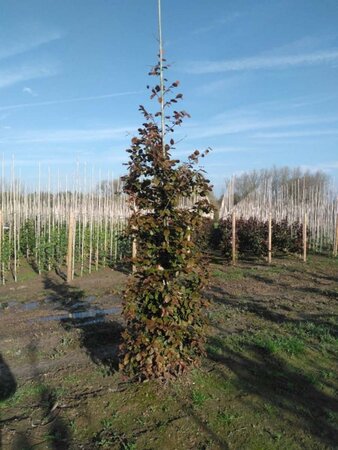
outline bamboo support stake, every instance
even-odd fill
[[[158,21],[159,41],[159,45],[160,79],[160,89],[161,95],[160,99],[161,111],[161,127],[162,149],[163,157],[166,157],[165,138],[165,114],[164,110],[165,106],[165,98],[164,100],[165,94],[164,80],[163,71],[163,42],[162,33],[161,0],[158,0]]]
[[[137,255],[137,243],[136,238],[133,238],[132,245],[132,260],[134,261],[136,259]],[[135,273],[136,271],[136,267],[134,263],[132,265],[132,272]]]
[[[335,238],[334,241],[333,256],[335,257],[337,256],[338,244],[338,214],[336,217]],[[1,243],[1,239],[0,241]]]
[[[93,245],[93,241],[92,243],[93,237],[93,207],[94,209],[93,202],[93,191],[91,194],[91,200],[90,204],[91,210],[90,222],[89,231],[89,264],[88,271],[90,275],[92,268],[92,261]],[[93,173],[92,176],[92,185],[91,189],[93,190]]]
[[[81,263],[80,274],[81,278],[83,276],[84,268],[84,249],[85,233],[85,229],[87,225],[86,217],[85,217],[81,220],[83,220],[82,224],[81,243]]]
[[[110,217],[109,222],[109,238],[110,242],[109,247],[109,255],[110,267],[113,267],[113,231],[112,224],[112,220]]]
[[[72,271],[71,277],[72,281],[74,279],[75,271],[75,262],[76,244],[77,225],[77,222],[73,216],[73,224],[72,249],[72,265],[71,263]]]
[[[114,262],[115,266],[117,264],[118,256],[118,247],[117,236],[117,232],[118,222],[113,222],[112,227],[114,228],[112,228],[114,248]]]
[[[70,215],[69,219],[68,238],[68,242],[67,263],[67,282],[70,283],[72,279],[73,271],[73,254],[72,256],[73,250],[73,243],[74,223],[74,219],[73,215]]]
[[[307,215],[308,214],[304,213],[303,228],[303,261],[306,262],[307,260]]]
[[[236,263],[236,214],[233,210],[232,217],[232,264],[235,265]]]
[[[133,262],[132,267],[132,272],[134,273],[137,271],[134,261],[136,259],[137,255],[137,242],[136,237],[133,237],[132,244],[132,258]],[[137,209],[136,203],[134,199],[133,208],[134,213],[136,213]],[[137,227],[133,226],[132,229],[135,231],[137,231]]]
[[[95,231],[96,229],[95,244],[95,270],[98,271],[99,269],[99,245],[100,227],[100,223],[99,220],[96,224]]]
[[[37,236],[36,257],[37,267],[38,265],[38,272],[40,276],[41,274],[41,166],[39,161],[39,171],[38,192],[38,207],[37,228],[37,232],[36,230]]]
[[[269,214],[268,225],[268,264],[271,264],[272,260],[272,228],[271,213]]]
[[[48,168],[48,215],[48,242],[49,250],[51,247],[51,212],[50,214],[51,208],[51,179],[50,168]],[[49,252],[48,263],[48,271],[51,271],[51,256]]]
[[[3,225],[3,215],[1,209],[0,212],[0,276],[2,284],[4,285],[5,283],[3,271],[2,252],[2,243]]]

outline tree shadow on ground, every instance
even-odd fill
[[[0,355],[0,401],[3,401],[7,399],[12,396],[15,392],[17,387],[17,384],[13,374],[12,373],[8,365],[4,359],[3,358],[1,354]]]
[[[253,409],[258,398],[276,407],[279,413],[290,426],[297,427],[322,442],[325,447],[333,448],[338,440],[338,430],[334,425],[338,412],[338,403],[334,397],[318,388],[314,380],[299,370],[292,362],[287,362],[249,340],[241,344],[242,348],[239,353],[224,337],[230,334],[217,320],[212,325],[219,333],[209,339],[209,359],[217,363],[214,370],[224,377],[228,368],[232,371],[237,387],[246,394],[244,401],[250,402]],[[264,327],[268,328],[270,324],[283,325],[290,325],[296,329],[304,324],[319,326],[318,333],[329,333],[333,338],[338,336],[336,325],[338,315],[328,313],[327,308],[320,310],[317,305],[308,304],[309,296],[302,296],[301,293],[326,297],[322,302],[332,307],[332,299],[337,295],[335,291],[318,289],[311,280],[299,278],[299,285],[294,286],[275,280],[274,284],[276,288],[275,295],[269,289],[269,295],[248,295],[238,297],[224,286],[211,286],[207,292],[209,300],[224,307],[230,312],[243,313],[244,325],[245,329],[250,330],[250,313],[256,315],[258,319],[267,321]],[[271,279],[253,274],[247,274],[257,281],[271,285]],[[318,361],[312,361],[312,370],[319,374],[323,368]],[[320,385],[324,388],[328,388],[331,393],[334,389],[334,384],[325,379]],[[335,355],[328,355],[333,364]],[[284,294],[287,288],[289,295]],[[297,301],[298,308],[294,309]]]
[[[267,276],[252,274],[248,274],[247,276],[255,280],[256,281],[263,282],[263,283],[271,285],[276,284],[276,280],[275,280],[271,278],[265,277]]]
[[[68,317],[59,321],[66,331],[76,330],[80,330],[80,344],[85,350],[93,363],[103,365],[109,373],[118,370],[118,349],[121,342],[121,336],[123,328],[120,308],[113,305],[109,310],[105,310],[97,306],[93,306],[89,300],[85,298],[85,292],[64,282],[58,282],[51,278],[46,274],[44,277],[44,284],[45,288],[52,292],[52,296],[58,306],[57,308],[68,313]],[[107,316],[108,313],[114,314],[118,316],[118,320],[110,320]]]
[[[319,313],[317,308],[313,309],[313,312],[300,310],[298,312],[298,316],[292,316],[287,314],[287,312],[294,310],[294,306],[290,307],[290,299],[275,298],[270,294],[271,298],[267,299],[266,296],[253,296],[247,295],[244,297],[239,298],[233,295],[221,286],[210,286],[205,294],[208,299],[217,304],[231,308],[240,308],[250,313],[255,314],[258,318],[267,320],[276,324],[289,323],[297,325],[303,322],[310,322],[327,327],[333,336],[338,336],[338,331],[335,322],[338,318],[338,314]],[[286,284],[275,284],[281,289],[277,292],[283,292],[287,289],[299,292],[305,292],[319,295],[316,289],[311,287],[305,288],[291,288]],[[336,299],[332,295],[331,290],[325,294],[329,300]],[[298,297],[292,300],[298,302]],[[320,290],[320,295],[325,295]],[[338,294],[334,293],[336,297]]]
[[[320,273],[315,273],[309,272],[307,273],[315,279],[324,280],[326,280],[325,281],[338,283],[338,276],[332,276],[325,273],[324,272]]]
[[[246,311],[254,314],[261,318],[277,323],[282,323],[290,320],[286,314],[272,309],[266,299],[257,298],[252,296],[247,296],[244,298],[233,297],[230,293],[218,286],[211,286],[206,294],[207,298],[214,303],[236,309],[240,308]]]
[[[231,308],[240,308],[250,313],[255,314],[258,318],[265,319],[278,324],[285,323],[290,323],[299,324],[300,322],[309,321],[313,322],[317,325],[323,325],[330,328],[331,333],[337,336],[338,331],[333,319],[338,319],[338,315],[332,314],[320,313],[318,307],[318,301],[316,305],[306,301],[306,308],[304,311],[301,305],[304,305],[304,297],[300,297],[300,293],[305,293],[314,296],[320,296],[324,298],[326,302],[338,299],[338,292],[330,289],[322,289],[310,286],[306,286],[306,281],[304,286],[291,286],[287,283],[275,280],[273,285],[276,289],[276,293],[271,292],[267,295],[248,295],[239,298],[235,296],[223,286],[211,285],[206,292],[205,295],[209,300],[217,304]],[[272,280],[265,277],[249,274],[248,277],[270,286],[272,285]],[[294,301],[300,301],[298,311],[294,306]],[[288,311],[295,311],[298,315],[287,315]],[[289,292],[286,298],[284,292]]]
[[[214,444],[216,444],[219,449],[224,450],[228,450],[229,447],[226,441],[214,432],[211,426],[196,412],[195,412],[191,406],[180,402],[182,411],[189,417],[190,417],[193,422],[197,425],[197,427],[201,429],[206,436],[212,440]]]
[[[12,396],[16,392],[17,384],[15,378],[6,362],[0,353],[0,402],[6,400]],[[0,422],[0,450],[2,447],[2,425]]]
[[[338,290],[332,290],[323,288],[309,287],[300,287],[295,289],[299,291],[310,294],[327,297],[330,299],[334,300],[338,300]]]
[[[215,370],[223,377],[222,365],[231,370],[235,377],[235,382],[240,390],[258,397],[278,408],[280,414],[285,415],[285,420],[297,425],[306,433],[314,435],[324,444],[334,448],[338,440],[338,430],[334,425],[333,418],[337,416],[338,408],[337,400],[318,390],[309,379],[293,366],[260,348],[250,345],[245,348],[246,353],[238,354],[231,349],[220,339],[212,336],[209,340],[209,351],[208,356],[210,360],[217,363]],[[247,399],[250,403],[250,395]]]
[[[60,411],[57,407],[57,392],[51,387],[46,384],[44,376],[38,370],[37,347],[33,339],[27,347],[27,352],[32,370],[33,379],[38,388],[39,396],[35,410],[39,410],[39,420],[35,419],[35,428],[39,429],[43,431],[43,441],[39,443],[45,446],[44,448],[54,450],[66,450],[70,447],[71,439],[71,435],[67,425],[63,418],[59,414]],[[13,450],[27,450],[32,449],[37,445],[32,443],[32,439],[28,432],[18,432],[15,436],[13,444]]]
[[[326,285],[321,287],[311,286],[310,285],[304,286],[290,286],[290,284],[266,277],[261,275],[253,274],[248,273],[247,276],[259,282],[270,285],[274,285],[276,288],[280,288],[284,290],[290,290],[296,291],[307,294],[326,297],[332,300],[338,300],[338,290],[332,289],[328,289]],[[313,279],[308,280],[304,280],[304,277],[300,279],[300,278],[295,276],[295,279],[299,282],[300,280],[307,285],[309,282],[316,283]]]

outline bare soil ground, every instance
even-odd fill
[[[209,300],[207,354],[200,367],[180,379],[165,386],[155,382],[133,384],[124,379],[117,369],[117,351],[123,326],[121,315],[121,294],[127,275],[121,272],[104,269],[76,281],[69,287],[57,274],[36,276],[27,271],[22,282],[0,287],[0,448],[7,450],[48,449],[212,449],[338,449],[338,379],[337,375],[338,345],[338,259],[310,255],[309,263],[305,264],[295,258],[277,259],[270,267],[261,261],[245,261],[232,268],[217,260],[212,263],[212,279],[204,294]]]

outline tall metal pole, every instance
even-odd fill
[[[161,0],[158,0],[158,19],[159,41],[159,47],[160,69],[160,79],[161,101],[161,130],[162,144],[162,148],[163,156],[166,157],[165,142],[165,126],[164,103],[164,88],[163,65],[163,51],[162,28],[162,21],[161,4]]]

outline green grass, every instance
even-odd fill
[[[229,281],[240,280],[244,278],[244,273],[242,269],[241,268],[233,267],[227,267],[225,270],[215,269],[212,272],[212,276],[216,278],[218,278],[224,281]]]
[[[337,345],[337,338],[333,335],[331,329],[335,326],[330,327],[326,325],[320,324],[315,324],[317,323],[306,321],[308,322],[302,322],[298,324],[288,324],[284,327],[297,336],[307,339],[314,339],[322,343],[326,343],[330,344]]]
[[[262,333],[260,333],[252,338],[251,342],[259,347],[272,354],[286,353],[291,356],[298,355],[304,353],[305,348],[304,341],[298,338],[293,336],[273,335]]]
[[[249,349],[253,345],[271,354],[287,354],[290,356],[299,355],[305,352],[305,345],[303,340],[297,337],[279,334],[273,332],[269,333],[264,331],[260,331],[251,334],[249,333],[244,333],[240,335],[232,335],[225,337],[213,337],[211,341],[209,341],[208,347],[208,351],[216,355],[222,353],[224,349],[234,352],[243,352]]]
[[[204,393],[201,391],[196,389],[192,391],[192,401],[195,406],[202,406],[208,398],[208,396]]]
[[[273,405],[269,404],[271,403],[268,403],[264,404],[264,409],[266,413],[270,416],[274,416],[274,415],[278,414],[278,408]]]
[[[237,419],[239,418],[239,416],[238,414],[234,414],[223,411],[223,412],[218,413],[218,418],[220,422],[225,425],[229,425]]]
[[[6,410],[6,409],[20,406],[21,404],[28,403],[35,400],[42,403],[46,401],[46,398],[50,399],[54,398],[56,400],[63,397],[67,393],[67,389],[63,386],[54,387],[46,385],[40,382],[35,382],[19,387],[13,395],[5,400],[0,400],[0,410]]]
[[[9,398],[5,400],[0,401],[0,408],[3,409],[16,406],[29,398],[33,398],[35,397],[44,395],[49,390],[48,387],[43,384],[37,383],[39,384],[30,384],[26,386],[23,386],[17,389],[15,393]]]

